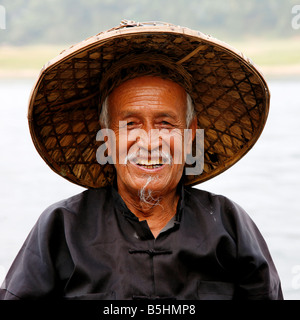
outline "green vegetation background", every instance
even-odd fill
[[[300,29],[296,30],[292,28],[291,22],[293,17],[292,10],[294,5],[300,4],[300,0],[136,0],[11,0],[0,0],[0,4],[6,9],[6,30],[0,30],[0,70],[38,69],[51,58],[58,54],[61,50],[90,36],[118,25],[122,19],[140,21],[165,21],[199,30],[231,44],[252,58],[255,63],[265,66],[284,65],[300,65]]]

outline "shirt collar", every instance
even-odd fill
[[[121,211],[125,217],[130,219],[132,220],[139,221],[139,219],[130,211],[122,198],[118,192],[117,189],[116,183],[115,182],[111,188],[111,192],[114,202],[115,207]],[[175,224],[179,224],[181,220],[182,213],[184,208],[184,197],[185,189],[183,184],[182,181],[178,184],[177,189],[178,194],[179,193],[180,197],[178,202],[175,216],[173,217],[174,221]],[[171,218],[170,222],[170,224],[172,220]]]

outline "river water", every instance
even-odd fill
[[[251,151],[233,167],[217,177],[198,186],[202,189],[227,196],[242,206],[248,213],[258,226],[266,241],[278,271],[281,278],[285,299],[300,300],[300,204],[300,142],[300,80],[280,80],[268,82],[272,93],[270,113],[266,127],[260,139]],[[6,80],[2,79],[0,83],[0,205],[0,283],[30,230],[43,210],[51,204],[82,191],[82,188],[72,184],[53,173],[38,155],[31,140],[27,123],[27,106],[30,90],[35,80],[31,79]]]

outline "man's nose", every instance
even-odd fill
[[[159,130],[154,127],[153,125],[149,124],[148,124],[143,127],[144,134],[140,138],[138,142],[140,146],[146,150],[150,151],[157,148],[161,145],[161,140],[159,136]]]

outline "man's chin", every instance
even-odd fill
[[[151,176],[148,176],[147,180],[143,186],[139,189],[138,193],[140,201],[141,202],[147,205],[151,206],[155,206],[159,204],[161,199],[160,195],[160,191],[154,190],[152,185],[156,182],[156,180],[155,176],[149,175]]]
[[[174,175],[177,175],[176,170],[172,170],[170,166],[159,172],[155,171],[146,172],[141,170],[130,164],[123,168],[116,168],[121,182],[127,190],[130,190],[136,194],[140,192],[140,190],[149,191],[154,195],[158,197],[162,196],[166,191],[177,187],[178,182]]]

